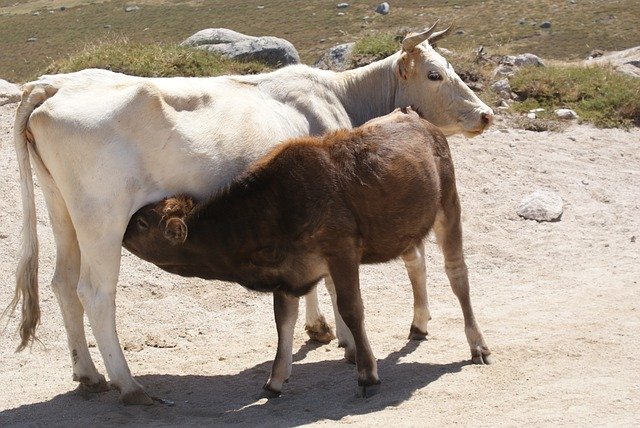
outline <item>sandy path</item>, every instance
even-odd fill
[[[86,396],[75,391],[60,313],[49,286],[55,253],[44,202],[37,190],[41,262],[40,284],[43,318],[39,333],[44,345],[19,354],[12,353],[17,341],[15,316],[0,339],[0,426],[27,425],[85,426],[89,423],[186,426],[229,424],[279,426],[353,424],[361,426],[453,425],[636,425],[640,423],[640,186],[640,131],[602,130],[578,125],[563,133],[537,133],[507,129],[499,122],[489,133],[475,139],[451,138],[462,202],[466,249],[475,311],[498,363],[484,367],[470,365],[460,309],[443,275],[441,255],[432,240],[427,243],[430,299],[433,317],[429,340],[419,343],[405,340],[411,320],[411,289],[400,262],[364,267],[361,274],[369,335],[383,382],[380,394],[368,399],[355,398],[355,368],[344,361],[336,343],[320,347],[306,342],[301,316],[297,326],[293,374],[282,398],[267,401],[257,397],[275,353],[275,335],[270,296],[251,293],[236,285],[178,278],[125,254],[118,294],[118,329],[132,371],[151,393],[175,401],[175,406],[125,407],[118,404],[116,392]],[[1,176],[0,223],[0,306],[4,307],[12,294],[21,215],[16,161],[10,136],[14,106],[0,107]],[[561,222],[540,224],[520,219],[513,209],[523,196],[537,188],[548,188],[559,192],[566,203]],[[326,290],[321,290],[321,304],[331,318]],[[95,346],[90,348],[101,371],[105,372]]]

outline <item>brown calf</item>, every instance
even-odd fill
[[[180,195],[143,207],[131,219],[124,238],[124,246],[134,254],[168,271],[179,275],[233,281],[253,290],[273,292],[275,317],[278,331],[278,348],[271,375],[264,388],[279,393],[291,370],[293,328],[297,317],[298,297],[308,293],[321,278],[329,275],[333,279],[339,312],[353,337],[359,384],[363,394],[372,393],[379,382],[376,363],[366,335],[358,272],[360,263],[380,263],[402,256],[406,262],[424,257],[423,240],[432,227],[445,256],[445,268],[452,287],[462,306],[466,332],[474,363],[488,362],[490,353],[474,317],[470,302],[467,272],[463,257],[459,202],[451,157],[446,139],[438,129],[409,109],[402,109],[350,131],[333,132],[322,138],[304,138],[286,142],[253,165],[247,173],[224,192],[207,201],[196,203],[188,196]]]

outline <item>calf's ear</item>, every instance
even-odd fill
[[[171,244],[175,245],[184,243],[187,239],[188,229],[186,225],[182,219],[176,218],[172,218],[167,221],[164,232],[164,237],[169,240]]]

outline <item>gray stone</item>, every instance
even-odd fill
[[[129,6],[125,6],[124,11],[127,12],[131,12],[136,11],[140,9],[140,7],[136,5],[131,5]]]
[[[349,68],[349,58],[353,50],[355,43],[347,43],[334,46],[329,49],[314,63],[314,67],[327,70],[343,71]]]
[[[340,9],[349,7],[349,4],[347,3],[339,3],[338,5],[337,3],[337,8],[339,8]]]
[[[588,66],[597,65],[611,66],[619,73],[634,77],[640,77],[640,46],[636,46],[622,51],[617,51],[607,52],[600,56],[595,58],[591,58],[583,63]]]
[[[7,104],[18,102],[20,101],[22,92],[20,86],[9,82],[0,78],[0,106]]]
[[[530,53],[524,53],[526,54],[515,55],[517,56],[507,55],[500,59],[500,64],[510,66],[522,67],[525,66],[544,66],[542,59],[535,55]]]
[[[36,42],[37,40],[37,38],[35,37],[31,37],[27,39],[27,42]]]
[[[494,69],[492,73],[493,77],[495,78],[506,77],[510,77],[514,75],[515,73],[514,67],[509,65],[500,65]]]
[[[382,2],[384,3],[381,3],[376,7],[375,12],[380,14],[385,15],[389,13],[390,9],[390,7],[388,3],[386,2]]]
[[[574,111],[570,109],[566,109],[562,108],[564,109],[556,109],[554,112],[558,118],[566,120],[571,120],[576,119],[579,117],[578,116],[575,111]]]
[[[228,58],[240,60],[257,60],[273,66],[281,66],[300,63],[299,54],[293,45],[285,39],[269,36],[257,37],[245,35],[228,29],[217,28],[202,30],[183,41],[180,45],[194,47],[212,52],[218,53]]]
[[[511,99],[511,88],[509,83],[507,79],[502,79],[495,82],[491,85],[491,89],[496,93],[502,97],[500,98],[507,99]]]
[[[546,29],[551,28],[551,22],[549,21],[544,21],[544,22],[540,24],[540,28]]]
[[[548,221],[555,221],[559,220],[563,212],[563,199],[556,193],[551,191],[539,189],[524,198],[517,207],[516,211],[518,215],[524,218],[539,221],[537,222]]]
[[[338,12],[337,15],[339,16],[343,16],[346,14],[343,12]]]

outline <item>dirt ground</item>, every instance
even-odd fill
[[[16,355],[18,318],[12,317],[0,339],[0,426],[79,426],[96,425],[193,426],[232,425],[249,426],[350,425],[363,426],[534,426],[581,425],[638,426],[640,416],[640,130],[600,130],[587,126],[573,126],[561,133],[539,133],[510,129],[501,120],[489,131],[476,139],[450,138],[462,201],[466,251],[475,310],[497,363],[488,367],[471,365],[459,306],[446,281],[440,252],[431,237],[427,243],[429,286],[432,316],[428,341],[412,343],[406,339],[412,316],[411,287],[401,262],[362,267],[361,281],[366,307],[366,324],[383,383],[379,395],[365,399],[356,397],[356,369],[345,361],[337,343],[318,345],[306,342],[302,310],[295,336],[293,374],[281,398],[267,400],[259,395],[275,354],[276,334],[269,295],[258,295],[233,284],[180,278],[166,274],[124,252],[117,301],[118,332],[132,372],[150,393],[174,403],[129,408],[118,404],[116,391],[91,396],[76,391],[60,313],[49,285],[55,256],[53,239],[42,195],[37,192],[40,244],[41,344]],[[21,214],[16,158],[10,137],[15,104],[0,108],[0,190],[0,306],[4,308],[13,293]],[[525,195],[541,187],[561,194],[566,206],[560,222],[540,223],[519,219],[514,208]],[[320,285],[321,304],[328,318],[332,317],[327,291]],[[88,332],[93,357],[103,374],[104,368],[92,336]]]

